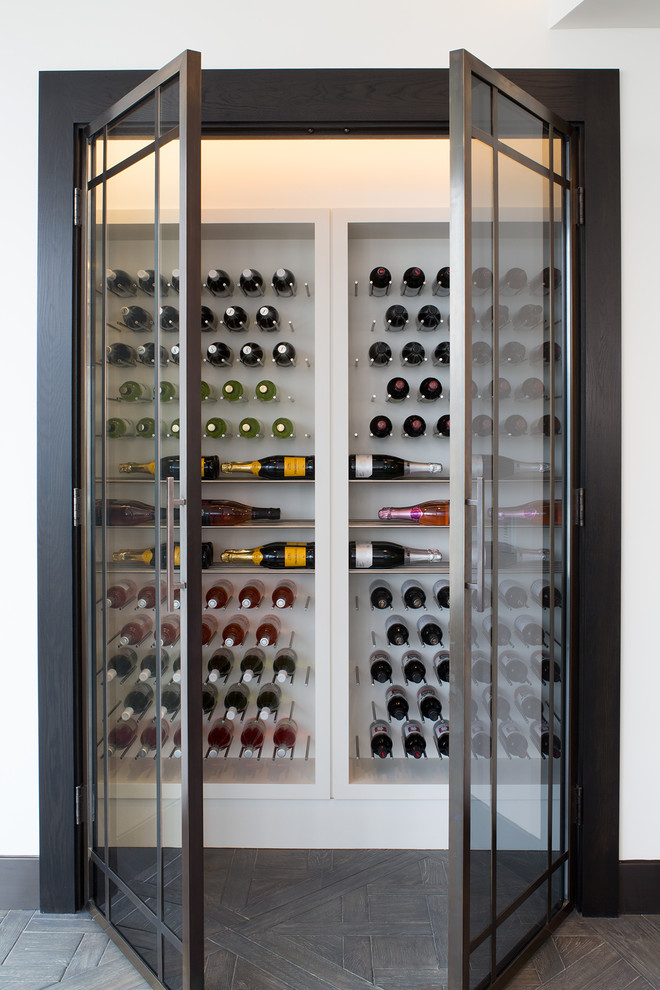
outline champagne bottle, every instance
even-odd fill
[[[276,676],[276,680],[282,684],[287,678],[292,679],[295,672],[297,660],[297,656],[294,650],[290,648],[283,648],[278,651],[273,660],[273,671]]]
[[[180,315],[178,310],[174,306],[166,305],[160,308],[159,319],[159,325],[161,330],[169,332],[175,332],[179,330],[179,323]]]
[[[374,608],[381,610],[392,607],[393,595],[389,585],[385,582],[379,581],[375,581],[370,584],[369,592],[371,605]]]
[[[421,416],[414,414],[405,419],[402,428],[402,435],[405,437],[416,438],[425,435],[426,429],[426,422]]]
[[[120,580],[106,589],[106,606],[110,609],[121,609],[131,602],[136,596],[137,590],[137,586],[135,582],[127,578]]]
[[[253,679],[260,676],[263,672],[265,664],[265,655],[262,649],[256,647],[249,649],[242,659],[240,665],[240,670],[242,675],[242,679],[245,683],[249,683]]]
[[[385,296],[389,293],[392,279],[390,271],[383,266],[372,269],[369,276],[370,294],[377,297]]]
[[[146,310],[139,306],[132,305],[130,306],[122,307],[120,313],[122,322],[127,329],[143,332],[151,330],[154,324],[153,318]]]
[[[206,353],[206,360],[212,365],[218,367],[230,367],[233,363],[233,353],[229,347],[222,341],[216,341],[208,346]]]
[[[395,646],[403,646],[409,644],[409,630],[402,616],[398,615],[393,615],[388,618],[386,622],[386,636],[389,644]]]
[[[393,743],[390,728],[387,722],[380,720],[376,720],[370,724],[370,746],[372,755],[384,759],[392,754]]]
[[[398,685],[390,685],[386,693],[386,707],[390,717],[400,721],[407,717],[409,709],[409,705],[404,688]]]
[[[129,721],[135,715],[140,715],[146,711],[152,703],[154,698],[154,691],[149,685],[139,682],[135,686],[124,699],[124,708],[121,715],[122,721]]]
[[[239,285],[245,296],[252,297],[257,297],[264,295],[264,282],[263,277],[259,271],[251,268],[247,268],[242,271],[239,278]]]
[[[257,312],[256,317],[256,323],[260,330],[267,332],[273,332],[278,330],[280,326],[280,318],[278,310],[274,307],[270,306],[261,306]]]
[[[238,357],[239,361],[246,367],[252,368],[262,366],[264,362],[264,355],[263,350],[260,345],[254,342],[246,342],[240,349]]]
[[[264,508],[249,506],[238,502],[226,500],[222,501],[202,500],[202,526],[229,526],[257,520],[276,520],[280,518],[280,508]]]
[[[449,585],[445,580],[440,580],[435,583],[433,587],[433,594],[439,607],[442,609],[449,609]]]
[[[405,723],[402,728],[402,735],[403,745],[406,756],[411,756],[415,759],[419,759],[425,756],[426,747],[426,743],[421,725],[413,719]]]
[[[276,455],[248,462],[226,462],[221,464],[220,468],[221,474],[248,474],[271,479],[307,478],[314,479],[314,456],[295,457],[290,456]]]
[[[405,366],[416,367],[422,364],[426,359],[425,354],[425,350],[422,344],[417,341],[411,341],[404,344],[401,353],[401,363]]]
[[[275,614],[270,614],[265,616],[257,628],[256,633],[257,642],[261,647],[276,645],[281,628],[281,623],[279,618]]]
[[[243,586],[239,592],[238,597],[241,608],[246,609],[259,608],[264,597],[265,589],[263,582],[257,579],[253,579]]]
[[[155,271],[152,269],[140,269],[137,273],[138,286],[142,291],[151,296],[155,296],[156,282]],[[169,286],[167,281],[161,273],[160,278],[160,293],[161,297],[168,296]]]
[[[207,758],[216,759],[222,750],[227,750],[231,743],[233,738],[234,728],[234,722],[225,718],[215,719],[210,728],[207,741],[209,747]]]
[[[144,564],[155,568],[157,550],[154,546],[142,549],[129,549],[113,552],[112,557],[113,562],[131,562]],[[201,565],[204,570],[213,564],[213,543],[204,542],[202,546],[202,560]],[[174,567],[180,567],[180,544],[174,543]],[[162,543],[160,549],[160,556],[161,568],[166,568],[166,544]]]
[[[315,565],[315,543],[296,543],[272,542],[252,549],[230,549],[222,552],[221,557],[223,563],[249,563],[270,569],[279,569],[291,567],[313,569]]]
[[[291,343],[282,341],[273,348],[272,357],[273,362],[279,367],[290,367],[295,366],[296,360],[296,351],[294,347]]]
[[[408,580],[402,586],[401,590],[402,598],[406,608],[417,609],[426,607],[426,594],[416,581]]]
[[[550,563],[550,550],[546,548],[542,549],[532,549],[516,547],[508,543],[500,542],[494,546],[497,561],[499,568],[514,568],[518,563],[537,562]],[[485,545],[485,554],[486,566],[488,570],[492,569],[493,555],[493,544],[488,541]]]
[[[401,660],[403,674],[406,682],[411,682],[419,684],[426,679],[426,667],[420,654],[416,651],[407,651],[403,656]]]
[[[138,357],[136,349],[130,345],[120,342],[116,342],[106,347],[106,362],[113,366],[126,367],[133,366],[137,363]]]
[[[116,439],[126,437],[130,437],[135,435],[135,422],[119,417],[109,417],[106,422],[106,435],[112,439]]]
[[[234,287],[233,283],[227,272],[221,269],[215,268],[209,271],[206,280],[206,285],[213,295],[219,297],[226,297],[232,294]]]
[[[417,628],[418,634],[423,645],[428,646],[437,646],[442,645],[443,639],[443,634],[441,629],[436,620],[431,616],[422,616],[417,623]]]
[[[435,721],[442,716],[442,706],[440,698],[435,688],[430,685],[424,685],[419,690],[417,696],[418,708],[423,718]]]
[[[384,507],[378,510],[378,518],[385,520],[409,520],[423,526],[449,526],[450,501],[427,501],[415,506],[397,507]]]
[[[388,401],[396,402],[405,400],[409,394],[410,387],[407,381],[399,376],[391,379],[387,384],[386,389]]]
[[[260,688],[257,698],[258,718],[264,721],[268,719],[271,714],[277,714],[281,700],[281,689],[278,683],[267,682]]]
[[[396,331],[402,330],[408,322],[408,312],[406,308],[399,304],[394,304],[387,309],[385,315],[385,323],[386,329]]]
[[[274,438],[288,439],[294,436],[294,424],[289,418],[281,417],[272,422],[272,434]]]
[[[137,663],[137,655],[135,651],[127,648],[119,649],[107,662],[106,667],[106,682],[109,683],[118,677],[121,681],[125,679],[135,670]]]
[[[442,465],[438,463],[415,462],[391,455],[354,454],[349,456],[349,479],[360,479],[371,478],[388,480],[415,475],[426,475],[439,473],[442,469]]]
[[[421,268],[412,267],[407,269],[403,275],[401,287],[401,295],[406,296],[414,296],[419,294],[425,284],[425,274]]]
[[[225,716],[227,719],[232,720],[238,715],[246,710],[249,698],[249,688],[243,683],[234,683],[227,691],[224,699],[224,703],[226,711]]]
[[[432,295],[445,296],[449,295],[450,289],[450,267],[444,267],[438,271],[435,279],[432,285]]]
[[[202,305],[200,313],[200,328],[203,333],[217,328],[217,318],[214,312],[209,307]],[[176,325],[173,324],[171,327],[163,327],[163,329],[178,329],[178,313],[174,311],[176,315]]]
[[[296,595],[296,584],[292,581],[284,580],[279,582],[272,592],[271,598],[273,607],[281,609],[292,607],[295,601]]]
[[[276,757],[281,758],[290,753],[292,754],[296,741],[298,728],[295,720],[288,718],[281,718],[276,724],[273,736]]]
[[[381,439],[391,435],[392,431],[392,421],[386,416],[382,415],[378,415],[371,420],[370,425],[370,436]]]
[[[449,724],[447,720],[440,718],[434,723],[433,730],[433,735],[440,758],[448,757],[449,753]]]
[[[433,304],[422,306],[417,314],[416,323],[418,331],[431,331],[436,329],[440,324],[442,320],[439,309]]]
[[[214,480],[219,477],[220,469],[219,458],[215,455],[201,457],[201,476],[203,480]],[[160,479],[165,479],[169,477],[179,480],[180,460],[179,456],[161,457],[160,466]],[[128,462],[119,464],[119,471],[123,474],[142,473],[155,475],[155,461],[142,463],[136,462]]]
[[[133,278],[125,271],[120,269],[108,269],[106,272],[106,286],[109,291],[120,297],[136,296],[137,292],[137,284]]]
[[[388,365],[392,359],[392,352],[390,347],[385,341],[375,341],[369,348],[368,354],[370,365],[380,367]]]
[[[250,719],[244,723],[240,738],[242,749],[241,757],[250,759],[261,752],[265,739],[265,729],[261,721],[257,719]]]
[[[551,504],[549,500],[536,500],[514,506],[497,508],[497,517],[500,522],[511,522],[549,526],[551,517]],[[562,500],[555,500],[552,505],[552,515],[556,526],[562,525]],[[488,509],[489,515],[492,519],[492,509]]]
[[[493,479],[493,470],[495,466],[500,480],[516,478],[533,478],[550,473],[550,465],[546,462],[527,462],[515,460],[501,455],[497,457],[495,465],[493,464],[494,459],[492,455],[477,455],[472,457],[472,474],[476,477],[482,477],[488,480]]]
[[[370,672],[373,682],[384,683],[391,681],[392,675],[392,666],[388,655],[385,651],[377,650],[370,655]]]
[[[233,664],[233,653],[228,649],[223,647],[215,651],[215,652],[209,660],[207,665],[209,682],[213,683],[222,678],[226,681],[231,671]]]
[[[130,747],[137,737],[138,731],[138,722],[134,719],[130,719],[126,721],[120,721],[111,728],[108,734],[107,747],[107,756],[113,756],[117,750],[125,751]]]
[[[375,541],[364,543],[352,541],[349,544],[349,568],[388,568],[410,566],[421,564],[434,563],[442,560],[442,555],[439,550],[429,549],[408,548],[394,543],[382,541]]]

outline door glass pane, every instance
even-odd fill
[[[106,169],[111,168],[147,146],[154,141],[156,130],[156,97],[152,94],[140,104],[134,107],[120,118],[112,122],[107,128],[106,161]]]
[[[548,140],[549,128],[547,123],[501,93],[497,93],[497,101],[498,139],[503,143],[536,162],[547,167],[549,166],[549,144]]]

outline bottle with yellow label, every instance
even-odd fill
[[[144,564],[148,566],[155,567],[158,550],[155,546],[141,549],[129,549],[117,551],[112,554],[112,561],[117,562],[130,562]],[[202,542],[202,559],[201,564],[203,570],[213,565],[213,544],[209,542]],[[160,564],[162,570],[166,567],[167,545],[163,542],[160,546]],[[174,543],[174,567],[180,567],[180,544]]]
[[[300,568],[314,569],[315,563],[315,543],[296,543],[272,542],[253,549],[230,549],[222,552],[221,559],[223,563],[249,563],[269,569]]]
[[[220,465],[221,474],[249,474],[270,479],[314,479],[314,456],[307,456],[299,457],[276,455],[248,462],[225,462]]]
[[[180,461],[179,456],[167,456],[161,458],[160,467],[160,477],[164,479],[170,476],[179,481],[180,473]],[[201,479],[206,480],[213,480],[219,478],[219,458],[215,455],[201,457]],[[141,473],[155,475],[156,466],[154,461],[144,463],[136,462],[120,463],[119,468],[120,473],[125,474]]]

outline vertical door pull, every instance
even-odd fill
[[[476,582],[466,582],[466,588],[476,593],[475,608],[478,612],[484,612],[485,586],[485,518],[484,495],[484,478],[480,476],[475,479],[476,491],[476,499],[466,499],[466,506],[476,507],[476,547],[477,551],[476,560],[477,577]]]

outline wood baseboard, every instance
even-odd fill
[[[619,861],[619,909],[621,914],[660,914],[660,860],[648,860],[644,861]]]
[[[39,906],[39,860],[38,856],[26,857],[8,857],[0,856],[0,909],[7,910],[14,909],[37,910]]]

